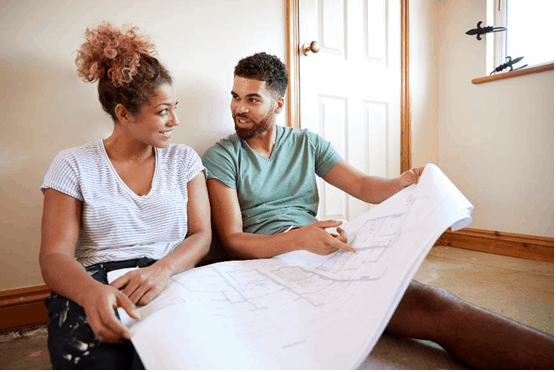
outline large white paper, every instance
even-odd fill
[[[427,164],[418,184],[405,189],[345,226],[351,245],[359,250],[357,255],[341,251],[327,256],[320,256],[304,251],[292,252],[269,259],[224,262],[190,270],[172,277],[167,289],[139,312],[143,320],[135,321],[120,312],[123,321],[130,326],[133,334],[132,340],[146,368],[151,369],[349,369],[358,367],[371,351],[384,330],[418,267],[441,234],[451,226],[454,231],[471,223],[472,205],[435,165]],[[121,275],[115,271],[111,277]]]

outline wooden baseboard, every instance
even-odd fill
[[[0,292],[0,333],[15,331],[32,326],[42,324],[47,324],[49,321],[46,308],[44,304],[44,300],[50,293],[50,289],[45,285],[37,286]]]
[[[438,240],[435,245],[448,246],[465,249],[495,254],[545,262],[554,263],[554,238],[543,237],[509,233],[495,231],[470,228],[465,228],[456,232],[446,231]]]
[[[0,333],[12,332],[33,326],[49,323],[49,319],[47,314],[47,310],[44,304],[44,300],[50,295],[50,289],[45,285],[36,286],[4,291],[0,291]],[[202,266],[221,261],[221,259],[213,259],[201,261],[198,266]]]

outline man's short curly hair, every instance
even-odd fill
[[[288,83],[288,72],[286,66],[282,63],[278,57],[261,52],[248,57],[241,59],[236,66],[234,70],[234,76],[250,79],[255,79],[261,81],[265,81],[267,87],[271,92],[276,94],[280,97],[284,97]]]

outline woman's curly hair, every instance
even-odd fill
[[[278,57],[261,52],[248,57],[241,59],[236,66],[234,70],[234,76],[250,79],[255,79],[261,81],[265,81],[268,89],[276,94],[280,97],[284,97],[288,83],[288,74],[286,66],[282,63]]]
[[[139,34],[136,26],[124,26],[119,29],[106,22],[92,30],[87,29],[85,35],[86,40],[77,53],[76,61],[78,75],[88,82],[98,82],[98,89],[99,99],[104,110],[116,121],[115,106],[120,103],[133,114],[137,115],[141,108],[163,83],[172,84],[172,78],[164,66],[154,57],[155,53],[154,45],[147,36]]]

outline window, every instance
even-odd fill
[[[490,33],[487,37],[487,75],[498,66],[507,62],[506,56],[510,56],[513,60],[518,57],[525,57],[513,66],[514,69],[525,65],[531,66],[554,61],[554,31],[552,30],[556,0],[488,0],[487,14],[488,25],[508,27],[506,31]],[[503,71],[508,72],[509,68]]]

